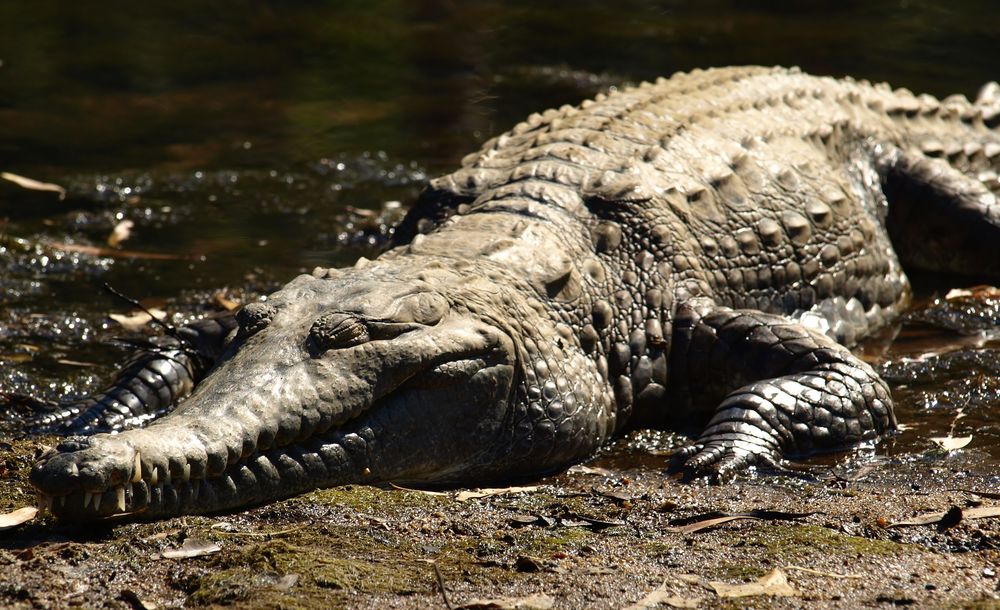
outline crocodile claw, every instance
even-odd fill
[[[784,470],[780,465],[780,456],[775,450],[761,445],[759,439],[749,439],[729,436],[725,438],[710,438],[701,440],[693,445],[681,449],[673,455],[669,468],[670,472],[679,474],[682,480],[689,481],[699,478],[706,478],[711,484],[720,484],[730,481],[741,472],[755,466],[764,466],[779,470]]]

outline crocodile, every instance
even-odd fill
[[[592,100],[533,115],[463,159],[459,170],[429,182],[381,255],[344,269],[317,268],[229,318],[199,321],[179,330],[142,354],[107,392],[49,416],[48,428],[74,433],[39,458],[29,475],[42,504],[62,519],[152,518],[243,509],[318,488],[351,483],[452,486],[535,478],[579,462],[624,430],[643,427],[674,428],[695,438],[675,456],[680,476],[726,479],[743,470],[853,446],[891,433],[896,425],[889,388],[849,347],[892,324],[912,300],[906,269],[1000,276],[1000,85],[987,84],[974,102],[960,95],[941,99],[850,78],[817,77],[786,68],[734,67],[694,71],[600,95]]]

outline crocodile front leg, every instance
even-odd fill
[[[97,394],[74,401],[57,404],[52,410],[34,417],[27,425],[27,430],[34,433],[52,433],[64,435],[119,431],[140,426],[170,410],[186,397],[220,356],[227,337],[237,326],[233,315],[214,318],[205,318],[179,328],[174,336],[158,337],[154,345],[140,350],[133,354],[109,386]]]
[[[707,300],[696,299],[679,307],[674,324],[674,342],[671,356],[673,395],[678,402],[687,402],[688,413],[717,405],[709,423],[693,446],[681,451],[677,458],[687,476],[721,476],[754,463],[775,463],[782,458],[848,447],[893,429],[896,425],[888,387],[869,366],[831,339],[786,318],[750,310],[734,310],[717,306]]]

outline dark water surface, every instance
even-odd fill
[[[0,389],[55,398],[96,388],[126,351],[107,342],[125,332],[106,315],[130,309],[98,288],[104,281],[133,296],[162,304],[176,322],[267,292],[300,271],[371,255],[428,176],[447,171],[486,138],[507,129],[529,113],[587,98],[598,91],[695,67],[731,64],[795,64],[810,72],[882,80],[939,96],[957,92],[972,96],[982,83],[999,77],[1000,40],[993,1],[793,2],[298,2],[150,2],[146,3],[2,2],[0,11],[0,170],[66,186],[66,200],[0,182]],[[967,453],[994,467],[1000,460],[996,336],[931,331],[906,328],[901,342],[869,346],[894,383],[901,419],[910,426],[886,451],[939,460],[929,436],[973,435]],[[121,219],[134,222],[132,235],[120,247],[138,255],[98,250]]]

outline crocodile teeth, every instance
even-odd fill
[[[191,467],[190,463],[186,462],[183,467],[182,474],[182,481],[187,483],[190,479]]]
[[[118,512],[125,512],[126,508],[126,495],[124,486],[118,486],[116,489],[116,501],[117,499],[116,507]]]
[[[150,483],[153,487],[158,485],[158,467],[153,466],[150,478]]]
[[[94,512],[99,511],[100,506],[102,499],[103,494],[99,492],[100,493],[93,494],[93,498]]]
[[[137,451],[135,455],[134,462],[133,473],[131,479],[131,483],[138,483],[141,479],[141,454]]]
[[[93,497],[93,494],[89,492],[84,492],[83,508],[86,509],[89,505],[90,504]]]

